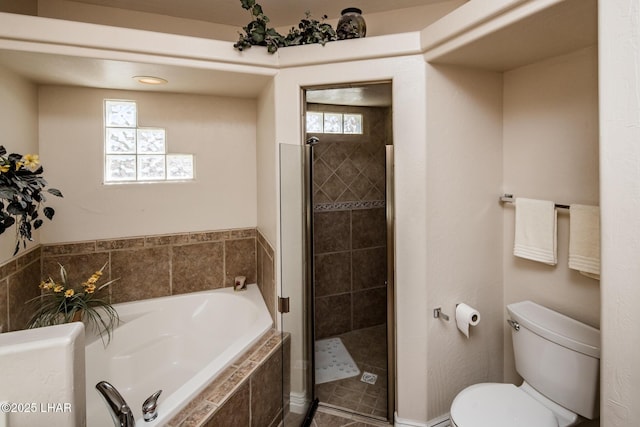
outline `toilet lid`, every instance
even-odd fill
[[[557,420],[551,411],[528,394],[512,384],[484,383],[470,386],[459,393],[454,400],[451,407],[451,418],[458,427],[558,427]]]

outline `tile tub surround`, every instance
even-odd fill
[[[282,372],[288,372],[290,361],[290,340],[288,335],[272,329],[220,375],[191,401],[188,406],[169,421],[168,427],[274,427],[279,425],[288,411],[288,405],[284,405],[285,414],[282,413],[285,397],[289,394],[288,381],[282,381]]]
[[[0,266],[0,332],[5,332],[25,329],[30,315],[30,309],[25,305],[26,301],[39,295],[40,291],[38,287],[41,279],[41,249],[37,247],[24,253]]]
[[[117,282],[105,289],[103,297],[113,303],[123,302],[232,286],[234,276],[246,275],[248,283],[257,283],[274,320],[276,312],[274,249],[256,228],[237,229],[99,240],[60,244],[41,245],[15,258],[0,266],[0,332],[25,329],[30,313],[24,302],[38,295],[38,285],[42,279],[50,276],[59,280],[59,264],[64,265],[71,283],[79,284],[107,262],[106,274],[100,282],[104,283],[111,278],[120,278]]]

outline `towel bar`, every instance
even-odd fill
[[[504,195],[500,197],[500,201],[506,203],[514,203],[515,199],[513,195],[511,194],[504,194]],[[564,209],[570,209],[570,205],[563,204],[559,204],[555,203],[555,208]]]

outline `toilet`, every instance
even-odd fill
[[[600,330],[530,301],[522,301],[507,306],[512,334],[516,369],[525,381],[520,385],[493,383],[475,384],[464,389],[455,398],[451,407],[451,427],[567,427],[576,425],[585,420],[598,418],[600,339]]]

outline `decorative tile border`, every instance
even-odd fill
[[[272,329],[265,334],[260,340],[238,358],[236,362],[226,369],[220,374],[181,411],[169,421],[168,427],[183,427],[187,426],[204,427],[225,404],[229,401],[233,394],[248,382],[253,374],[272,356],[281,349],[285,341],[289,339],[289,333],[283,334],[279,331]]]
[[[323,203],[319,203],[314,205],[314,212],[338,211],[341,210],[351,210],[364,209],[381,208],[386,206],[385,200],[377,200],[375,201],[349,201],[345,202]]]

